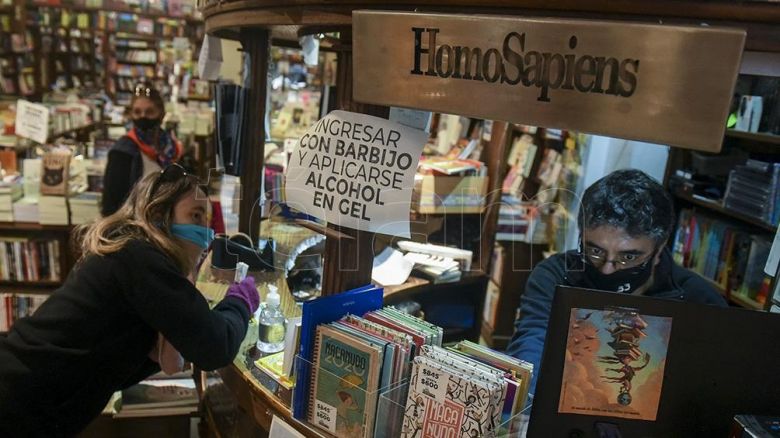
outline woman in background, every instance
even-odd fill
[[[111,215],[119,209],[138,180],[151,173],[157,172],[180,159],[182,155],[182,145],[171,133],[162,129],[162,122],[165,115],[165,104],[159,92],[150,83],[141,83],[134,88],[129,113],[133,125],[126,135],[121,138],[114,144],[109,152],[104,178],[101,212],[104,217]]]
[[[259,306],[259,296],[252,277],[230,286],[224,299],[212,309],[190,280],[213,237],[213,231],[207,227],[210,206],[196,179],[174,164],[141,180],[133,189],[128,199],[116,213],[85,226],[80,230],[82,258],[59,289],[31,316],[17,321],[6,336],[0,336],[0,437],[50,437],[73,436],[86,427],[102,410],[113,393],[130,386],[163,369],[177,370],[185,359],[205,371],[227,366],[236,355],[245,336],[250,317]]]

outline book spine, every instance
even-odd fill
[[[8,327],[7,323],[5,319],[6,312],[6,308],[5,297],[8,295],[4,293],[0,293],[0,332],[8,332]]]

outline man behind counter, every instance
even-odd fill
[[[675,220],[671,198],[659,183],[640,170],[620,170],[607,175],[590,186],[583,195],[578,217],[578,225],[581,232],[579,249],[557,254],[543,261],[532,271],[521,299],[519,316],[515,323],[515,333],[507,349],[508,354],[532,363],[535,369],[530,391],[534,393],[553,299],[556,285],[596,289],[723,306],[728,305],[706,280],[676,264],[666,246],[672,232]]]

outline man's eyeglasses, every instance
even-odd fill
[[[583,260],[595,267],[600,268],[607,263],[612,263],[616,270],[630,268],[641,265],[648,262],[655,253],[651,253],[648,257],[641,254],[633,254],[629,253],[619,255],[618,258],[611,260],[607,259],[607,255],[602,249],[593,247],[584,246],[582,253]]]

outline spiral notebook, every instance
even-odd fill
[[[346,334],[338,328],[329,324],[318,326],[313,352],[315,360],[312,372],[309,403],[309,421],[316,426],[338,437],[368,437],[372,436],[377,403],[377,393],[382,365],[384,350],[381,346]]]

